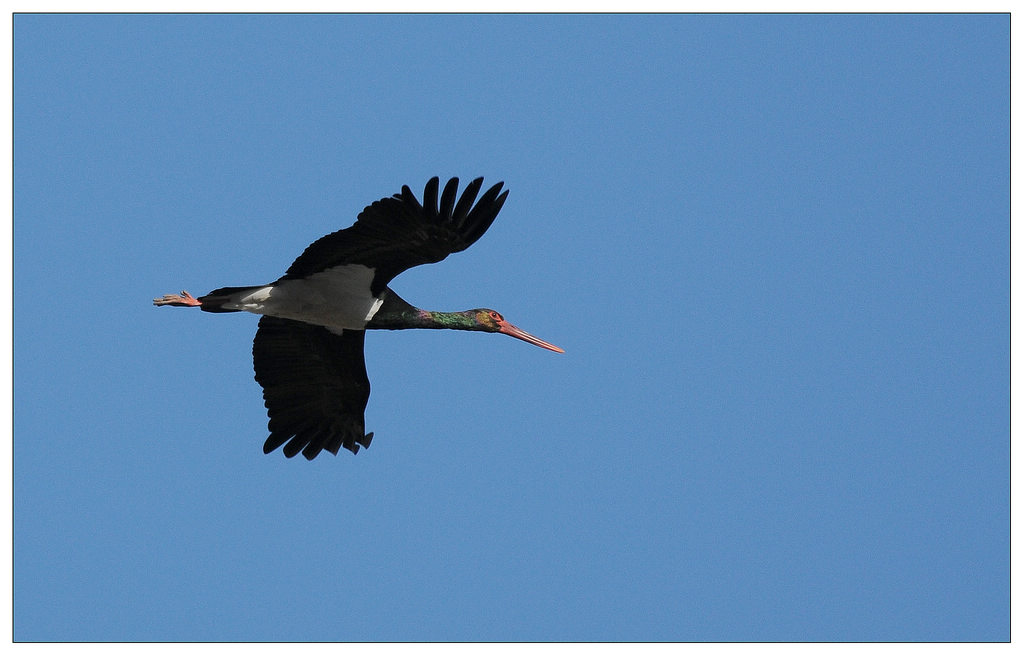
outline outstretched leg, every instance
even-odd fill
[[[202,303],[188,292],[183,290],[178,294],[171,294],[165,295],[161,298],[153,299],[153,305],[160,306],[166,305],[182,307],[200,307]]]

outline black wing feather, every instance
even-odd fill
[[[474,201],[482,185],[483,179],[478,177],[468,185],[453,212],[453,219],[461,226],[468,215]]]
[[[452,217],[455,204],[458,182],[458,178],[452,178],[446,184],[442,193],[439,206],[439,216],[448,217]]]
[[[495,185],[488,190],[468,215],[462,225],[466,239],[470,240],[469,245],[481,237],[494,221],[503,205],[508,194],[508,189],[499,195],[500,185]]]
[[[323,449],[336,454],[341,446],[356,454],[361,446],[368,446],[373,435],[364,433],[364,413],[370,390],[363,357],[364,331],[348,330],[339,335],[319,326],[265,315],[260,320],[253,347],[255,378],[262,387],[269,418],[268,427],[270,434],[264,445],[264,452],[268,453],[284,445],[284,454],[290,458],[301,452],[307,459],[314,459]]]
[[[360,213],[354,225],[326,236],[313,243],[295,260],[282,279],[306,277],[331,267],[347,264],[359,264],[376,269],[372,292],[379,295],[394,277],[413,266],[441,261],[450,254],[464,250],[480,238],[493,222],[507,197],[508,191],[501,192],[503,182],[494,185],[472,206],[483,183],[483,178],[474,179],[466,188],[456,203],[458,178],[449,179],[439,197],[439,180],[436,176],[425,185],[422,206],[408,186],[403,186],[401,193],[372,203]]]
[[[429,180],[425,187],[424,192],[423,208],[425,212],[425,218],[431,220],[436,220],[438,213],[437,207],[438,201],[439,177],[434,177]],[[408,196],[412,196],[412,193],[408,186],[403,186],[403,197]]]

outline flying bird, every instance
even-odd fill
[[[366,329],[451,329],[502,333],[559,353],[565,351],[510,324],[498,312],[489,309],[443,312],[422,310],[406,302],[388,286],[392,279],[411,267],[444,260],[449,254],[465,250],[479,239],[496,218],[508,195],[500,182],[491,187],[473,205],[484,181],[480,177],[468,184],[456,203],[458,178],[450,179],[439,194],[439,178],[433,177],[425,186],[422,206],[407,185],[400,193],[377,201],[365,208],[352,226],[322,237],[307,247],[280,279],[265,285],[220,288],[197,298],[185,291],[152,300],[156,306],[198,307],[207,312],[249,312],[261,315],[253,346],[254,377],[261,386],[269,418],[269,435],[262,450],[267,454],[284,445],[283,454],[290,458],[301,452],[309,461],[325,450],[336,455],[341,446],[354,453],[370,445],[373,433],[365,433],[364,413],[371,390],[362,353]]]

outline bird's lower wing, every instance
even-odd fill
[[[269,417],[270,434],[264,446],[264,452],[269,453],[284,444],[284,454],[290,458],[301,452],[308,459],[314,459],[323,449],[335,453],[342,447],[356,453],[360,446],[369,446],[372,435],[364,433],[364,413],[370,390],[363,354],[364,330],[346,330],[339,335],[319,326],[265,315],[260,320],[253,347],[255,379],[261,385]]]

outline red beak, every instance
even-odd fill
[[[506,321],[502,320],[499,324],[500,328],[499,332],[522,340],[543,348],[560,353],[564,353],[563,349],[540,339],[512,325]]]

